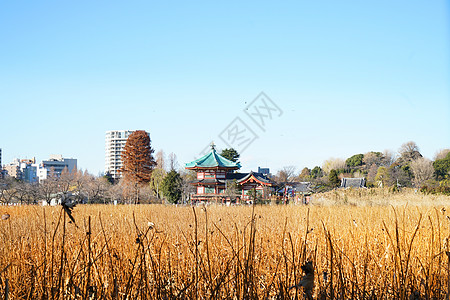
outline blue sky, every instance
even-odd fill
[[[259,137],[242,152],[243,171],[267,165],[273,172],[287,165],[315,167],[330,157],[346,158],[354,154],[389,149],[396,151],[403,142],[416,141],[425,157],[432,158],[437,150],[450,147],[450,8],[447,1],[287,1],[283,2],[239,1],[216,2],[210,1],[0,1],[0,108],[1,114],[0,147],[3,151],[2,164],[8,163],[15,157],[45,159],[53,153],[78,159],[78,166],[95,174],[104,170],[104,135],[107,130],[126,129],[143,129],[150,132],[154,149],[175,153],[181,165],[194,159],[212,139],[221,149],[227,146],[218,136],[237,116]],[[244,109],[262,90],[283,112],[268,120],[264,132],[244,113]]]

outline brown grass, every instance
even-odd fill
[[[303,276],[300,266],[309,260],[313,260],[315,271],[314,299],[408,299],[413,296],[428,299],[445,299],[449,291],[448,248],[450,218],[441,206],[353,206],[277,206],[231,207],[215,206],[194,208],[156,205],[118,206],[76,206],[73,213],[79,228],[71,224],[59,207],[41,207],[35,206],[5,207],[4,211],[11,215],[10,219],[0,221],[0,299],[5,293],[8,280],[9,299],[184,299],[208,298],[215,299],[301,299],[303,291],[289,288],[297,284]],[[347,201],[358,201],[352,196]]]

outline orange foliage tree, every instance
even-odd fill
[[[151,146],[151,142],[149,134],[145,131],[141,130],[137,130],[130,135],[127,140],[121,155],[123,164],[121,170],[124,180],[134,185],[136,189],[137,198],[139,193],[139,186],[150,182],[152,172],[156,164],[153,155],[154,151]],[[137,204],[140,199],[136,199]]]

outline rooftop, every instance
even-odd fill
[[[193,161],[189,163],[186,163],[185,167],[186,169],[205,168],[215,168],[217,167],[233,169],[238,169],[241,167],[240,163],[229,160],[220,155],[216,152],[214,144],[211,144],[211,151],[207,154],[200,158]]]
[[[342,178],[341,184],[341,188],[350,188],[348,187],[355,188],[364,188],[365,186],[365,178]]]

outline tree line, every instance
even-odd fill
[[[303,181],[312,182],[317,190],[328,190],[339,186],[342,178],[346,177],[355,178],[359,178],[363,177],[366,179],[367,187],[388,187],[395,191],[402,187],[407,187],[419,189],[423,192],[428,193],[439,193],[450,194],[450,149],[444,149],[437,152],[433,161],[422,156],[418,146],[413,140],[405,143],[395,152],[388,150],[382,152],[376,151],[354,154],[346,159],[336,158],[331,158],[323,162],[322,166],[316,166],[311,169],[305,167],[297,174],[295,166],[287,166],[278,171],[274,178],[278,182],[288,182]]]
[[[179,168],[176,155],[172,152],[166,156],[163,150],[158,151],[155,155],[151,143],[150,135],[145,131],[139,130],[131,134],[128,138],[122,153],[122,160],[123,166],[120,171],[121,175],[120,179],[115,179],[108,172],[103,176],[95,176],[85,171],[64,169],[60,175],[50,170],[48,178],[40,183],[32,184],[9,177],[0,180],[0,203],[7,204],[15,203],[26,204],[36,204],[41,202],[49,204],[60,199],[64,195],[69,195],[76,201],[80,203],[110,203],[114,202],[126,204],[151,203],[186,203],[195,189],[190,183],[197,177],[195,172]],[[221,154],[236,162],[240,155],[233,149],[224,149]]]
[[[131,134],[122,153],[123,166],[121,179],[114,179],[108,173],[103,176],[95,176],[85,171],[64,169],[59,176],[51,170],[47,179],[37,184],[32,184],[7,177],[0,180],[0,203],[7,204],[14,203],[27,204],[48,203],[65,195],[69,194],[79,202],[84,203],[174,203],[186,203],[195,191],[194,186],[189,183],[196,179],[196,173],[179,167],[176,156],[173,152],[167,155],[161,149],[155,155],[148,132],[138,130]],[[355,154],[346,159],[332,158],[325,160],[321,166],[316,166],[311,169],[304,166],[298,174],[296,166],[287,166],[278,171],[272,178],[280,187],[293,182],[311,182],[315,192],[325,191],[338,187],[343,177],[366,178],[367,187],[387,187],[395,191],[403,187],[414,187],[425,193],[442,193],[450,195],[450,148],[437,152],[433,161],[423,157],[416,142],[408,142],[403,144],[397,152],[386,150],[382,152],[375,151]],[[232,148],[222,150],[221,155],[235,162],[239,160],[239,153]],[[227,190],[233,189],[231,183]]]

